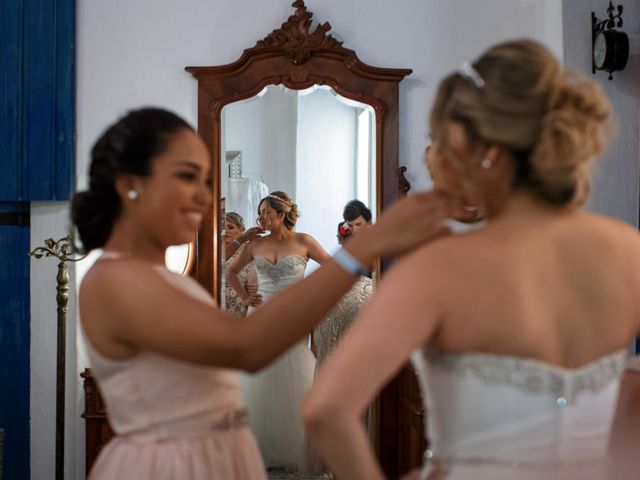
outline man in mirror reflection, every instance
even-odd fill
[[[344,207],[343,216],[345,222],[347,222],[349,229],[353,233],[372,224],[372,214],[370,209],[360,200],[355,199],[348,202]]]

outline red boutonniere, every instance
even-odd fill
[[[349,227],[347,222],[345,222],[339,226],[339,232],[343,237],[347,237],[351,235],[351,230]]]

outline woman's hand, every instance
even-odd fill
[[[258,227],[253,227],[246,230],[239,236],[237,240],[241,243],[244,243],[248,241],[251,241],[261,234],[265,232],[264,228]]]
[[[371,227],[363,230],[346,241],[345,245],[352,255],[366,265],[370,264],[376,257],[383,255],[396,255],[405,253],[427,242],[449,233],[450,229],[443,224],[443,220],[457,218],[471,218],[475,217],[475,212],[466,207],[463,198],[441,191],[434,190],[410,195],[400,200],[385,210],[377,223]]]
[[[246,290],[249,295],[249,297],[247,305],[253,307],[259,307],[262,303],[262,295],[258,294],[258,285],[246,285]]]

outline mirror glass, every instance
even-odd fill
[[[342,97],[329,87],[316,85],[304,90],[292,90],[280,85],[269,85],[254,97],[227,105],[222,112],[221,193],[225,212],[236,212],[242,216],[246,228],[257,226],[259,201],[272,191],[285,191],[298,206],[300,216],[295,227],[296,231],[310,234],[331,254],[337,247],[337,230],[346,202],[355,199],[362,201],[376,215],[375,113],[369,105]],[[310,262],[306,274],[317,268],[317,264]]]
[[[357,199],[364,203],[374,215],[377,210],[377,166],[376,162],[375,113],[371,106],[342,97],[329,87],[316,85],[304,90],[292,90],[280,85],[269,85],[254,97],[225,106],[221,115],[221,213],[235,212],[241,216],[246,229],[257,225],[259,202],[271,192],[283,191],[297,204],[300,215],[295,226],[295,231],[313,236],[329,255],[338,248],[338,225],[343,222],[343,210],[348,201]],[[317,361],[312,352],[312,338],[300,342],[259,374],[243,377],[244,400],[249,412],[249,423],[257,438],[264,460],[273,473],[281,469],[303,473],[323,473],[304,441],[304,432],[298,409],[303,396],[313,378]],[[288,253],[285,244],[274,253],[275,263],[258,256],[238,273],[237,277],[248,292],[251,285],[264,298],[277,293],[317,268],[318,264]],[[245,315],[228,280],[232,273],[221,272],[224,279],[221,302],[232,314]],[[234,259],[230,242],[225,253],[224,245],[230,231],[235,230],[227,220],[222,245],[222,268],[229,268]]]

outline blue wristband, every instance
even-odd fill
[[[368,275],[371,271],[366,267],[359,261],[355,258],[344,248],[340,248],[334,255],[333,258],[341,267],[349,273],[355,276],[359,277],[363,275]]]
[[[238,246],[238,247],[242,245],[242,243],[237,239],[236,239],[232,242]]]

